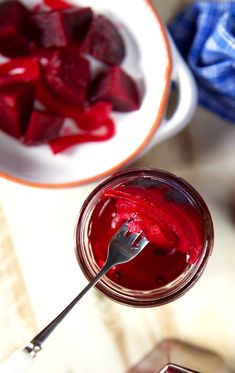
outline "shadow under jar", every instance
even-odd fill
[[[126,305],[140,307],[158,306],[172,301],[181,296],[192,287],[202,274],[213,248],[213,225],[210,213],[203,199],[193,187],[183,179],[165,171],[147,168],[137,168],[117,173],[106,179],[88,196],[81,209],[76,228],[76,254],[80,267],[88,280],[94,278],[105,262],[109,242],[114,234],[124,222],[130,219],[129,226],[131,232],[142,231],[150,242],[140,254],[130,262],[113,267],[100,281],[96,286],[101,293],[113,300]]]

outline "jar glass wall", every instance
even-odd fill
[[[133,222],[133,229],[142,228],[151,242],[130,264],[126,263],[110,270],[108,274],[101,279],[96,288],[110,299],[126,305],[141,307],[158,306],[172,301],[182,295],[191,288],[200,277],[207,263],[213,247],[213,225],[210,213],[205,202],[196,190],[183,179],[164,171],[147,168],[137,168],[117,173],[106,179],[89,195],[82,207],[78,220],[76,230],[76,254],[80,267],[88,280],[94,278],[104,263],[107,254],[108,244],[112,236],[119,228],[122,223],[130,217]]]

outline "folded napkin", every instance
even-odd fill
[[[218,2],[212,1],[199,1],[192,4],[178,14],[169,25],[168,28],[179,50],[187,62],[195,77],[198,85],[199,93],[199,102],[203,105],[231,122],[235,123],[235,1]]]

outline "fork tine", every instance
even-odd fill
[[[146,238],[143,237],[137,244],[137,246],[139,249],[143,249],[149,242]]]
[[[125,222],[117,232],[116,235],[118,236],[122,235],[121,236],[126,234],[128,231],[129,230],[127,222],[126,224]]]
[[[128,238],[128,242],[133,243],[134,243],[134,241],[142,234],[139,232],[137,233],[132,233],[126,238]]]

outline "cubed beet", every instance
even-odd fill
[[[67,9],[63,11],[64,23],[68,33],[69,33],[71,40],[72,43],[82,43],[87,33],[93,18],[93,12],[91,8],[90,7],[86,7],[76,8],[72,7],[74,8]]]
[[[90,80],[90,72],[89,61],[81,56],[78,48],[64,48],[55,52],[44,69],[43,76],[45,82],[50,88],[54,92],[62,98],[68,102],[83,106],[87,97],[87,91]]]
[[[125,72],[118,66],[115,66],[110,68],[106,71],[99,74],[94,81],[91,86],[90,94],[90,98],[91,102],[96,102],[101,100],[106,101],[111,103],[114,111],[127,112],[138,110],[140,106],[140,96],[137,85],[133,79]]]
[[[47,112],[33,110],[31,115],[28,127],[23,140],[23,143],[27,145],[33,145],[46,143],[51,140],[57,138],[64,121],[64,118],[51,114]]]
[[[84,38],[87,33],[89,27],[93,17],[93,14],[91,8],[82,8],[72,7],[67,9],[62,10],[48,11],[42,11],[36,12],[31,16],[31,20],[35,30],[35,38],[36,44],[46,48],[53,47],[61,47],[69,45],[69,44],[83,41]]]
[[[123,60],[125,56],[125,47],[124,42],[118,30],[114,24],[110,20],[105,17],[100,15],[94,18],[92,22],[89,30],[84,42],[82,50],[86,53],[105,63],[109,65],[119,65]]]
[[[29,117],[32,109],[34,96],[34,88],[31,84],[27,83],[15,83],[0,88],[0,129],[10,135],[14,137],[19,138],[23,135],[28,123]]]
[[[5,1],[0,4],[0,53],[9,57],[14,57],[22,55],[27,54],[29,50],[31,33],[32,27],[31,29],[30,15],[29,11],[19,2],[15,0],[10,1]]]
[[[43,47],[47,48],[52,47],[59,47],[68,45],[70,40],[69,36],[66,31],[64,27],[63,21],[62,12],[58,11],[49,11],[51,12],[44,11],[36,12],[31,16],[31,20],[34,27],[35,40],[36,44],[38,44]]]
[[[10,60],[0,65],[0,86],[13,83],[18,81],[19,82],[35,82],[39,79],[40,75],[40,68],[39,63],[37,58],[33,57],[19,57]]]

